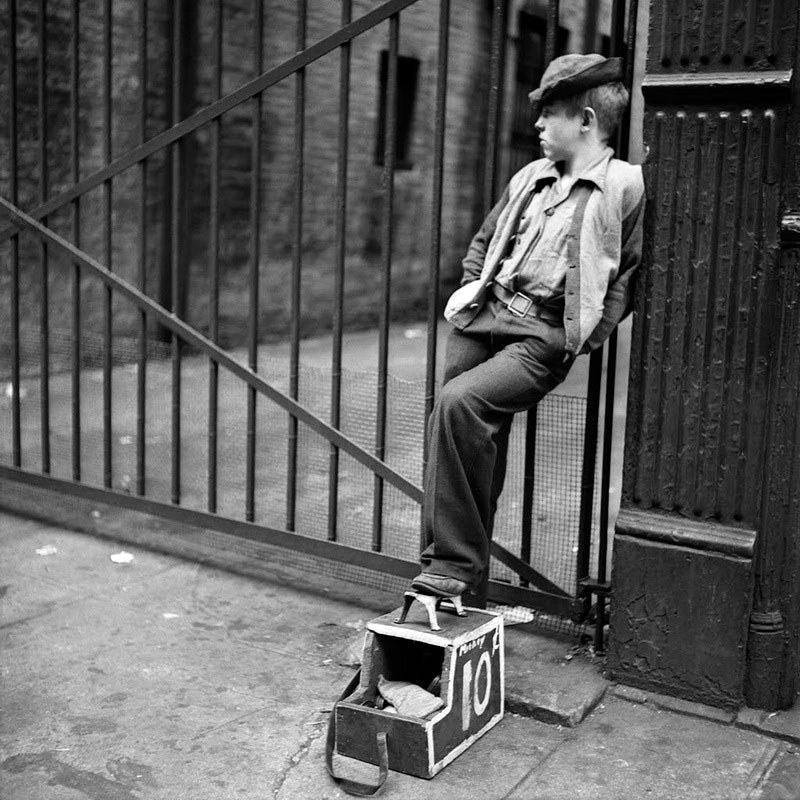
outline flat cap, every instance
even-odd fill
[[[622,58],[606,58],[599,54],[568,54],[553,59],[545,70],[539,87],[528,94],[531,103],[546,103],[574,95],[603,84],[623,80]]]

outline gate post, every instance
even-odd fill
[[[798,14],[796,4],[705,0],[695,13],[675,14],[668,3],[651,2],[649,47],[643,89],[645,99],[644,140],[650,151],[646,174],[649,206],[644,265],[636,298],[621,511],[616,525],[608,662],[611,675],[626,683],[724,707],[749,704],[770,709],[790,706],[796,687],[800,617],[798,613],[800,438],[797,397],[800,390],[800,259],[789,238],[795,227],[788,209],[798,209],[798,155],[788,143],[798,141],[798,101],[796,85]]]

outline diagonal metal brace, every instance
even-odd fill
[[[90,271],[106,285],[182,339],[196,347],[211,359],[314,431],[358,461],[415,502],[421,503],[422,489],[391,468],[384,462],[346,436],[339,430],[323,421],[293,398],[271,385],[258,373],[238,362],[217,344],[204,336],[184,321],[90,256],[1,196],[0,209],[7,212],[14,223],[34,232],[43,240],[53,245],[70,259]]]

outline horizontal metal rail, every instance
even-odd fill
[[[39,489],[55,492],[64,498],[76,497],[144,513],[207,530],[213,530],[253,542],[290,549],[295,552],[348,564],[353,566],[410,579],[420,571],[418,562],[354,547],[299,533],[215,514],[146,498],[121,491],[83,484],[19,468],[0,465],[0,480],[24,484]],[[575,599],[511,585],[500,581],[489,581],[489,599],[495,602],[536,608],[547,613],[567,617],[571,615]],[[15,510],[13,502],[6,507],[0,498],[0,506]]]
[[[297,552],[345,562],[352,565],[411,578],[419,572],[419,563],[310,536],[300,533],[258,524],[134,495],[127,492],[79,483],[27,470],[0,465],[0,480],[5,479],[60,493],[67,497],[78,497],[154,515],[197,527],[214,530],[257,542],[286,548]]]
[[[131,149],[121,156],[74,185],[30,211],[30,216],[37,220],[45,217],[134,165],[182,138],[319,59],[419,0],[389,0],[377,8],[291,57],[277,66],[269,69],[224,97],[208,105],[144,143]],[[0,243],[17,231],[17,225],[11,225],[0,231]]]
[[[78,263],[99,277],[105,285],[113,288],[138,308],[147,312],[165,327],[188,343],[195,346],[211,359],[228,370],[258,392],[274,402],[291,415],[351,456],[414,501],[422,503],[422,489],[411,482],[290,397],[273,387],[254,371],[238,362],[216,344],[204,336],[120,277],[112,273],[98,262],[0,196],[0,207],[6,210],[15,222],[25,228],[32,231],[64,253],[73,261]]]

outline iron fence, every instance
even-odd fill
[[[225,4],[218,0],[211,13],[209,102],[195,111],[186,103],[193,62],[187,43],[193,5],[175,0],[167,17],[170,76],[163,129],[152,134],[152,4],[138,0],[133,27],[138,33],[128,73],[127,113],[115,116],[114,55],[120,9],[104,0],[95,50],[99,145],[88,158],[84,146],[87,72],[81,3],[39,0],[35,15],[21,15],[17,0],[8,0],[5,88],[9,112],[7,189],[0,203],[9,220],[0,233],[6,254],[3,278],[8,299],[6,401],[2,410],[2,478],[108,502],[366,569],[407,577],[414,574],[419,546],[420,481],[427,453],[423,428],[437,390],[444,218],[455,170],[448,158],[448,106],[453,27],[449,0],[387,0],[354,17],[352,0],[342,0],[337,26],[310,44],[307,0],[294,7],[294,52],[266,67],[264,3],[252,4],[253,76],[231,91],[225,91]],[[587,398],[551,397],[515,424],[510,475],[497,526],[490,599],[584,621],[596,600],[596,645],[602,646],[606,598],[617,336],[589,360]],[[413,383],[397,382],[391,372],[397,260],[398,100],[401,18],[416,11],[435,19],[432,108],[424,165],[427,257],[416,278],[425,284],[423,375]],[[364,143],[354,138],[354,46],[379,32],[385,34],[386,78],[375,297],[376,367],[366,378],[345,367],[353,247],[351,194]],[[313,273],[328,289],[330,367],[310,372],[302,357],[307,288],[309,213],[318,216],[319,206],[307,183],[322,163],[307,133],[311,114],[309,70],[320,63],[339,72],[327,89],[335,94],[336,126],[327,270]],[[287,251],[278,268],[285,275],[285,346],[280,363],[265,360],[264,285],[273,254],[264,252],[274,227],[264,186],[266,119],[290,85],[291,166],[288,175]],[[235,309],[242,333],[238,352],[223,342],[221,306],[226,296],[226,171],[234,128],[248,141],[246,252],[246,309]],[[490,207],[502,179],[509,2],[494,0],[490,21],[480,205]],[[68,67],[65,134],[53,124],[53,17],[67,26],[58,56]],[[611,51],[627,55],[631,81],[636,1],[612,6]],[[201,147],[208,198],[201,226],[191,216],[190,197]],[[32,40],[36,51],[35,109],[30,111],[19,70]],[[549,0],[547,19],[547,60],[555,54],[560,2]],[[198,262],[204,265],[203,291],[187,295],[187,284],[197,281]],[[160,189],[158,224],[153,224],[153,189]],[[119,154],[120,124],[132,126]],[[35,143],[20,136],[34,119]],[[153,279],[154,253],[165,265]],[[206,238],[197,258],[198,226]]]

